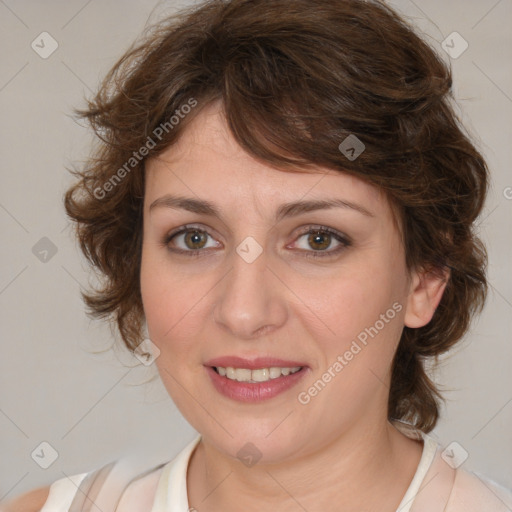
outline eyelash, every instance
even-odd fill
[[[319,226],[309,226],[306,230],[299,233],[298,238],[308,234],[318,233],[332,235],[341,244],[337,249],[328,251],[322,250],[313,251],[301,250],[306,258],[327,258],[337,255],[353,244],[347,237],[335,230],[326,226]],[[166,235],[163,241],[164,246],[174,253],[185,254],[190,257],[200,257],[205,255],[209,251],[204,249],[188,250],[169,248],[169,245],[173,238],[191,231],[196,231],[211,236],[207,231],[198,227],[191,225],[186,225]]]

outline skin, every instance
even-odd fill
[[[291,511],[303,510],[395,510],[411,481],[421,456],[422,442],[409,439],[388,422],[387,411],[391,364],[404,326],[419,327],[429,322],[444,291],[445,279],[407,270],[400,234],[393,218],[390,204],[378,189],[350,175],[323,168],[294,173],[280,171],[252,158],[238,146],[226,126],[220,103],[214,103],[198,114],[175,145],[147,163],[141,274],[141,291],[150,338],[161,351],[156,363],[164,385],[183,415],[203,437],[190,462],[187,477],[190,506],[200,511],[270,510]],[[227,355],[247,357],[268,356],[305,361],[309,370],[298,386],[260,403],[239,403],[216,392],[203,365],[210,358]],[[298,401],[299,392],[306,391],[350,346],[353,340],[396,303],[403,307],[306,406]],[[285,201],[340,198],[369,210],[370,216],[349,208],[323,209],[274,222],[274,212]],[[169,193],[213,201],[222,212],[222,219],[166,207],[148,208],[157,199]],[[347,236],[352,243],[334,256],[340,242],[327,235],[325,252],[334,255],[309,259],[304,254],[320,251],[303,232],[322,224]],[[209,233],[202,245],[181,235],[166,244],[166,234],[188,223]],[[236,253],[237,246],[250,235],[264,251],[250,264]],[[260,461],[248,468],[237,458],[237,452],[250,441],[261,453]],[[171,247],[189,251],[202,246],[203,256],[197,258],[171,252]]]

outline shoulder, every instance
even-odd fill
[[[500,485],[484,475],[474,472],[469,472],[465,470],[459,469],[456,473],[446,512],[470,512],[474,511],[483,512],[512,512],[512,490],[504,487]]]
[[[50,491],[50,486],[45,486],[30,491],[11,500],[4,504],[0,504],[0,512],[39,512],[46,502]]]
[[[73,500],[78,488],[87,475],[87,473],[83,473],[63,478],[55,481],[50,485],[37,488],[21,495],[8,502],[0,504],[0,512],[46,512],[51,510],[51,512],[63,512],[67,511]]]
[[[109,509],[110,504],[114,503],[121,512],[139,512],[143,510],[150,510],[163,474],[168,475],[170,471],[186,474],[186,463],[191,452],[199,440],[200,436],[191,443],[174,459],[156,465],[141,459],[127,457],[112,462],[87,473],[71,475],[55,481],[50,485],[35,489],[14,498],[7,502],[0,503],[0,512],[66,512],[71,508],[75,510],[89,509],[87,501],[93,501],[96,505],[104,503],[108,505],[103,510]]]
[[[55,481],[50,485],[35,489],[16,497],[8,502],[0,504],[0,512],[67,512],[71,508],[79,510],[88,509],[87,503],[87,496],[95,502],[99,500],[107,503],[119,501],[119,510],[126,512],[145,510],[150,510],[157,485],[164,465],[157,466],[140,474],[120,474],[114,475],[113,469],[126,469],[117,461],[90,472],[69,476]]]
[[[117,506],[120,512],[138,512],[146,510],[151,510],[163,470],[166,465],[161,465],[141,475],[132,480],[123,492]]]
[[[412,505],[409,510],[413,512],[441,511],[446,512],[512,512],[512,490],[504,487],[484,475],[456,465],[452,459],[453,454],[445,453],[437,441],[429,436],[425,435],[426,448],[430,450],[428,469],[412,487]],[[432,453],[434,445],[436,445],[435,453]]]

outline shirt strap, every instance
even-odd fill
[[[115,462],[111,462],[102,467],[87,474],[80,484],[68,512],[90,512],[92,511],[100,491],[104,485],[107,478],[115,465]]]
[[[164,463],[141,472],[141,461],[135,461],[127,458],[117,460],[109,463],[87,474],[79,486],[68,512],[115,512],[126,489],[134,482],[159,469],[165,465]]]

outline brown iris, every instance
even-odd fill
[[[309,234],[308,242],[314,249],[316,244],[320,244],[320,247],[316,247],[318,249],[326,249],[330,244],[330,235],[321,231],[316,231]],[[324,242],[320,241],[323,240]]]
[[[186,233],[184,239],[186,244],[190,249],[195,250],[203,248],[206,243],[207,239],[207,234],[201,231],[197,230],[193,230]],[[190,247],[188,243],[189,241],[193,244],[201,243],[200,242],[202,238],[202,243],[200,247]]]

